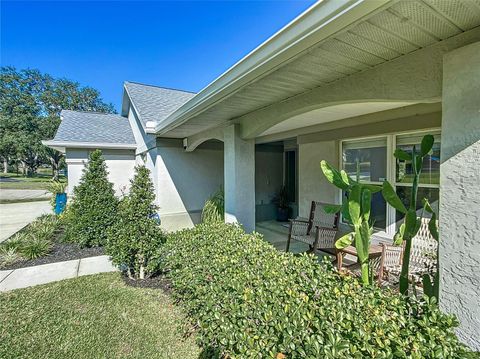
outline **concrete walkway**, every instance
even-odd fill
[[[48,200],[52,197],[51,193],[45,190],[40,190],[18,189],[1,189],[0,194],[0,200],[12,200],[10,201],[19,200],[33,200],[33,199],[37,200],[42,199]]]
[[[52,213],[52,209],[50,203],[47,201],[41,201],[37,202],[18,203],[4,204],[0,204],[0,242],[5,240],[41,215],[43,214]]]
[[[117,271],[118,269],[112,265],[107,255],[92,257],[74,260],[47,264],[11,270],[0,270],[0,292],[10,291],[16,289],[29,287],[81,276],[107,272]]]

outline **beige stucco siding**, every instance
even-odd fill
[[[223,149],[221,144],[199,146],[194,152],[185,152],[180,140],[157,139],[155,171],[157,179],[157,200],[159,207],[159,212],[162,222],[162,227],[168,230],[173,230],[190,227],[199,222],[201,211],[206,200],[223,185]]]
[[[103,149],[102,153],[106,163],[108,172],[108,180],[113,183],[116,194],[120,196],[122,192],[127,191],[130,185],[130,180],[133,176],[135,163],[135,155],[133,150],[123,150]],[[66,159],[68,175],[68,192],[69,196],[73,194],[73,188],[79,183],[81,176],[89,155],[92,150],[86,149],[66,148]]]

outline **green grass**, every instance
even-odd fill
[[[0,176],[1,177],[15,178],[19,182],[0,182],[0,189],[32,189],[47,190],[49,185],[51,182],[51,174],[37,174],[32,177],[25,177],[19,174],[13,173],[2,174]],[[59,180],[62,182],[66,182],[66,178],[64,176],[60,176]]]
[[[183,338],[183,325],[186,321],[179,310],[173,304],[171,299],[160,290],[128,287],[124,284],[119,273],[109,273],[78,278],[0,294],[0,358],[6,358],[148,358],[198,358],[201,350],[196,346],[192,337]]]

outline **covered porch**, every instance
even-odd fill
[[[183,137],[186,151],[193,151],[201,143],[212,138],[224,141],[225,218],[227,222],[240,222],[247,231],[259,230],[280,250],[286,229],[265,216],[275,192],[271,189],[267,197],[260,189],[272,180],[270,169],[258,166],[259,148],[275,147],[282,154],[280,183],[294,188],[294,197],[290,198],[292,216],[307,217],[311,200],[340,204],[343,194],[324,179],[319,163],[322,159],[354,175],[359,164],[361,181],[374,184],[389,180],[401,198],[407,198],[411,187],[411,168],[396,162],[392,152],[399,147],[407,151],[417,144],[425,133],[435,136],[434,150],[424,163],[419,196],[429,198],[439,209],[441,281],[441,306],[444,311],[455,313],[461,322],[460,337],[473,347],[480,348],[480,334],[480,314],[476,299],[480,294],[480,278],[476,269],[480,260],[480,188],[477,183],[480,170],[480,8],[470,1],[457,1],[451,8],[443,2],[409,1],[322,2],[313,7],[234,66],[156,128],[158,136]],[[383,201],[382,195],[375,195],[372,204],[376,241],[390,243],[402,216]],[[290,167],[294,157],[294,171]]]

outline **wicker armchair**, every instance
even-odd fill
[[[377,281],[380,286],[389,286],[398,282],[398,280],[393,278],[386,272],[386,268],[394,268],[398,263],[398,258],[401,258],[402,247],[384,244],[381,244],[382,248],[382,252],[381,255],[370,257],[369,261],[370,269],[373,273],[373,276]],[[347,272],[354,276],[359,277],[361,276],[361,268],[359,263],[355,263],[347,268]]]
[[[296,219],[290,220],[290,224],[286,252],[289,251],[291,241],[294,240],[309,244],[309,251],[314,252],[318,250],[333,254],[335,254],[335,239],[338,229],[338,214],[330,214],[325,212],[324,207],[328,204],[320,202],[312,201],[309,218],[307,219]]]
[[[438,244],[436,240],[432,237],[428,228],[429,219],[425,218],[422,218],[422,222],[419,230],[417,234],[412,240],[412,245],[410,254],[409,273],[409,280],[415,283],[421,283],[423,275],[429,273],[435,266],[435,260],[436,249]],[[389,254],[384,265],[384,270],[387,276],[399,276],[401,272],[404,245],[400,246],[386,245],[389,250]]]

